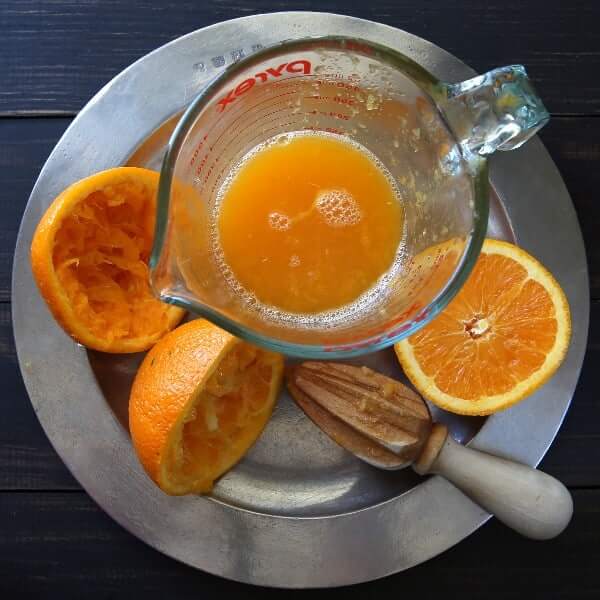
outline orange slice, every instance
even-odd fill
[[[122,167],[101,172],[72,184],[54,200],[38,224],[31,247],[31,262],[33,274],[41,293],[55,318],[67,333],[85,346],[106,352],[123,353],[146,350],[180,321],[184,313],[182,309],[164,304],[153,297],[149,285],[148,261],[153,241],[155,216],[155,200],[159,176],[156,172],[140,168]]]
[[[238,462],[258,437],[270,417],[281,383],[283,368],[283,356],[260,349],[242,341],[203,319],[197,319],[181,326],[168,334],[155,345],[145,358],[134,380],[129,403],[129,423],[134,447],[145,470],[163,491],[172,495],[209,492],[216,479]]]
[[[469,279],[445,310],[420,331],[395,345],[396,354],[406,374],[420,393],[442,408],[456,413],[470,415],[487,415],[512,405],[534,392],[552,376],[563,361],[569,344],[571,329],[570,313],[565,294],[555,279],[537,260],[511,243],[488,239]]]

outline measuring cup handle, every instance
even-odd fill
[[[484,74],[459,83],[443,85],[443,96],[440,107],[464,150],[468,153],[478,155],[487,155],[499,150],[511,150],[519,147],[548,122],[550,116],[536,92],[523,66],[514,65],[498,68]]]

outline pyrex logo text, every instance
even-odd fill
[[[222,98],[217,103],[219,107],[219,112],[223,112],[228,104],[233,103],[237,98],[250,90],[258,82],[263,83],[267,81],[269,77],[276,78],[280,77],[285,71],[289,73],[302,73],[306,75],[311,73],[311,63],[306,60],[298,60],[288,63],[284,63],[274,68],[269,68],[264,71],[257,73],[253,78],[249,78],[241,82],[238,86],[231,90]]]

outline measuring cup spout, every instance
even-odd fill
[[[484,156],[499,150],[512,150],[518,148],[531,137],[548,122],[550,115],[537,94],[523,66],[515,65],[498,68],[484,74],[459,83],[443,85],[443,96],[440,105],[445,117],[461,145],[467,154]]]

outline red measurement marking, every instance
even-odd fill
[[[356,91],[360,89],[357,85],[351,83],[347,83],[343,81],[338,81],[340,82],[336,82],[336,87],[341,88],[352,91]]]
[[[355,104],[354,100],[349,98],[345,98],[338,96],[336,96],[331,99],[335,102],[346,105],[351,106]]]
[[[220,112],[223,112],[228,105],[234,102],[237,98],[250,90],[258,83],[264,83],[270,78],[277,78],[282,76],[284,70],[289,73],[302,73],[306,75],[310,74],[312,67],[310,61],[304,60],[297,60],[289,63],[284,63],[275,67],[271,67],[243,81],[234,88],[230,90],[217,102]]]
[[[321,111],[313,110],[306,113],[312,115],[320,115],[326,117],[335,118],[339,120],[343,120],[346,121],[350,120],[350,116],[345,114],[332,111]]]
[[[354,350],[365,348],[379,343],[383,340],[383,336],[380,335],[370,340],[360,342],[352,344],[342,345],[335,346],[323,349],[327,352],[349,351]]]
[[[297,121],[289,121],[289,122],[278,124],[270,128],[264,130],[260,132],[256,135],[248,140],[248,143],[253,142],[258,138],[264,138],[269,139],[265,134],[272,131],[279,130],[286,127],[297,123]]]
[[[244,117],[259,106],[275,100],[274,106],[266,106],[267,110],[281,103],[276,99],[296,93],[297,89],[292,91],[284,92],[280,94],[272,95],[262,100],[251,107],[241,112],[231,123],[227,123],[223,130],[219,132],[219,136],[213,141],[212,140],[207,152],[202,159],[196,168],[195,175],[199,176],[202,172],[208,160],[209,156],[221,140],[226,133],[232,133],[232,127]],[[269,115],[285,110],[287,107],[260,116],[250,124],[245,127],[247,128]],[[194,153],[194,161],[190,163],[191,167],[195,161],[200,149],[204,144],[205,135],[203,140]],[[226,148],[230,145],[227,143],[225,147]],[[211,130],[215,128],[213,126]]]
[[[205,134],[202,139],[201,141],[196,148],[190,160],[189,165],[191,167],[192,167],[195,161],[199,154],[199,153],[207,139],[208,136],[209,135]]]
[[[305,126],[302,130],[309,131],[323,131],[340,135],[343,135],[347,132],[343,129],[339,128],[328,127],[314,126]]]
[[[301,90],[297,87],[291,91],[273,96],[271,88],[259,87],[253,93],[254,95],[260,97],[266,94],[267,97],[258,102],[251,107],[246,109],[243,104],[239,104],[232,108],[228,116],[235,119],[226,125],[228,130],[234,127],[239,120],[246,115],[249,111],[253,110],[261,104],[271,101],[271,99],[292,94]],[[322,78],[318,78],[317,74],[300,74],[298,75],[287,75],[284,79],[271,81],[271,85],[281,89],[291,85],[295,85],[294,79],[315,79],[315,84],[320,85],[327,83],[331,83]],[[195,164],[205,141],[218,125],[223,125],[222,120],[216,119],[209,126],[201,142],[195,150],[193,155],[189,162],[190,168]],[[351,90],[360,89],[358,86],[354,86],[349,83],[338,81],[335,86]],[[306,99],[329,100],[328,96],[322,96],[316,95],[304,97]],[[221,131],[218,138],[213,145],[217,144],[226,131]],[[354,101],[346,102],[349,106]],[[274,72],[280,70],[275,67]]]
[[[274,95],[271,95],[264,99],[256,103],[252,106],[244,110],[231,122],[226,124],[226,128],[221,133],[217,139],[214,143],[215,146],[226,132],[230,131],[234,125],[244,117],[261,105],[271,101],[280,98],[296,93],[297,90],[293,90],[289,91]],[[280,102],[275,102],[274,105],[275,106]]]
[[[363,43],[358,42],[349,40],[351,41],[346,41],[345,47],[350,50],[353,50],[370,56],[374,54],[373,48]]]

